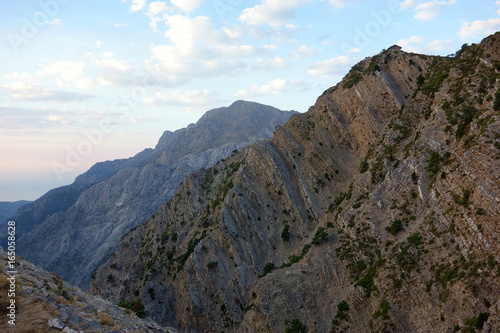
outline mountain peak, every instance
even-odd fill
[[[19,244],[19,253],[31,261],[58,274],[65,279],[85,289],[97,267],[111,255],[123,236],[131,229],[146,220],[165,202],[171,199],[182,180],[190,173],[199,169],[212,167],[220,160],[256,141],[268,139],[272,136],[275,126],[283,125],[293,113],[254,103],[243,102],[236,108],[221,108],[209,111],[194,125],[173,132],[165,130],[155,149],[148,149],[129,159],[98,163],[77,179],[73,185],[51,191],[25,209],[15,219],[22,228],[18,230]]]
[[[149,317],[184,331],[282,332],[297,329],[313,332],[366,331],[398,332],[499,330],[500,251],[498,222],[500,189],[498,183],[500,164],[500,89],[498,77],[500,42],[496,35],[477,45],[466,45],[453,57],[428,56],[404,52],[393,48],[357,63],[339,84],[326,90],[306,113],[294,116],[268,140],[255,143],[210,168],[193,173],[182,183],[173,199],[161,207],[154,216],[124,238],[112,257],[98,269],[90,289],[114,301],[141,298]]]

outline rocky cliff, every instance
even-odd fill
[[[454,332],[499,331],[500,269],[499,223],[500,219],[500,48],[500,34],[495,34],[478,45],[465,46],[453,57],[438,57],[407,53],[393,48],[358,63],[340,83],[324,92],[307,113],[293,116],[270,140],[254,144],[211,168],[194,173],[183,182],[172,200],[164,205],[147,221],[128,234],[108,261],[97,272],[89,290],[117,302],[122,299],[142,301],[151,319],[190,332],[370,332]]]
[[[165,132],[155,149],[149,149],[128,160],[99,163],[77,179],[72,185],[51,191],[14,219],[20,225],[18,245],[20,254],[42,268],[56,273],[69,282],[86,290],[92,275],[100,264],[107,260],[125,234],[132,228],[145,221],[165,202],[171,199],[180,182],[192,171],[210,166],[250,143],[271,137],[275,126],[284,124],[293,112],[281,111],[272,107],[250,102],[238,101],[230,106],[209,111],[197,123],[175,132]]]
[[[121,303],[119,307],[100,297],[87,294],[63,281],[59,276],[45,271],[17,256],[15,280],[10,272],[7,254],[0,249],[0,302],[0,313],[2,317],[0,324],[0,331],[6,333],[31,332],[58,332],[62,331],[68,333],[89,332],[116,332],[172,333],[176,330],[163,327],[148,319],[144,319],[143,309],[138,306],[135,310],[131,303]],[[13,312],[6,307],[11,306],[11,300],[15,300],[15,317],[12,316]],[[15,325],[8,323],[15,318]],[[15,293],[16,297],[9,297],[10,293]],[[15,289],[11,283],[15,281]]]

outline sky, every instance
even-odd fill
[[[490,0],[376,0],[180,0],[160,1],[138,0],[38,0],[4,1],[0,2],[0,172],[0,201],[33,200],[53,188],[69,184],[96,162],[130,157],[144,149],[154,147],[163,131],[179,129],[197,121],[207,111],[243,99],[271,105],[284,110],[306,111],[323,91],[339,82],[352,65],[395,44],[402,46],[405,51],[447,56],[454,53],[465,43],[477,43],[500,28],[500,1]]]

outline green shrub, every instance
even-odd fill
[[[282,240],[286,242],[289,241],[290,237],[290,235],[289,228],[290,228],[288,224],[286,224],[285,223],[284,228],[282,232],[281,235]]]
[[[285,320],[285,325],[289,326],[287,327],[285,332],[288,333],[306,333],[307,331],[307,327],[303,324],[301,323],[299,319],[294,318],[291,322],[287,320]]]
[[[313,245],[317,245],[321,244],[327,237],[329,235],[325,232],[323,227],[319,227],[313,238],[312,242],[310,243]]]
[[[460,138],[465,134],[465,130],[467,126],[471,123],[474,118],[474,117],[478,111],[475,107],[471,106],[467,106],[461,109],[460,120],[456,132],[456,138]]]
[[[462,196],[461,197],[458,195],[454,193],[452,193],[452,196],[455,203],[463,206],[466,207],[469,205],[469,200],[472,193],[470,190],[463,190]]]
[[[395,235],[398,231],[402,230],[402,220],[398,219],[395,219],[390,226],[386,227],[386,229],[390,234]]]
[[[370,296],[372,291],[376,291],[376,287],[374,283],[374,278],[376,274],[376,263],[369,268],[367,272],[361,279],[356,282],[355,286],[360,286],[365,289],[365,292],[366,296]]]
[[[385,320],[385,319],[389,319],[388,312],[389,308],[389,304],[387,300],[385,299],[383,299],[380,301],[379,308],[373,315],[373,317],[377,318],[380,317]]]
[[[155,300],[155,295],[154,288],[150,287],[148,290],[149,295],[152,300]]]
[[[179,271],[183,269],[185,264],[185,263],[189,257],[194,251],[195,247],[206,237],[206,230],[204,230],[200,238],[194,238],[188,241],[188,247],[185,253],[181,254],[180,256],[175,259],[179,263],[177,269]]]
[[[337,306],[337,312],[332,323],[335,325],[339,325],[340,321],[345,320],[346,320],[349,318],[346,312],[351,308],[349,307],[348,303],[344,300],[338,303]]]
[[[360,165],[359,170],[361,174],[367,171],[368,171],[369,167],[369,163],[367,161],[363,160]]]
[[[362,76],[361,73],[352,73],[354,74],[350,74],[346,79],[346,80],[343,85],[343,88],[348,89],[353,87],[354,85],[362,80]]]
[[[123,297],[118,304],[119,307],[121,307],[134,311],[138,317],[143,318],[147,317],[146,316],[145,307],[143,303],[138,299],[130,301],[126,301]]]
[[[275,265],[272,263],[267,263],[264,267],[263,269],[264,273],[262,276],[262,277],[266,275],[271,272],[271,271],[275,269]]]
[[[430,156],[427,160],[427,165],[426,169],[429,173],[429,178],[433,179],[438,173],[440,170],[440,165],[439,165],[442,159],[438,152],[434,151],[430,151]]]
[[[486,211],[482,208],[477,208],[476,213],[475,211],[476,215],[485,215],[486,213]]]
[[[409,243],[414,245],[417,246],[419,245],[422,238],[422,236],[421,234],[417,232],[410,235],[407,239]]]

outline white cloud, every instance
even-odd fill
[[[126,22],[122,23],[114,23],[113,26],[118,28],[121,27],[127,26],[131,23],[129,22]]]
[[[96,75],[96,82],[102,86],[122,86],[131,84],[133,81],[133,68],[129,60],[117,59],[112,51],[108,51],[96,55],[92,53],[87,54],[91,57],[93,64],[97,66],[101,70]]]
[[[438,15],[447,7],[457,4],[456,0],[451,0],[447,1],[433,1],[424,3],[417,5],[415,9],[416,11],[414,18],[420,20],[421,22],[434,19]]]
[[[353,63],[353,60],[346,56],[339,56],[331,59],[314,63],[308,65],[307,73],[313,75],[322,76],[341,75],[347,72],[350,67]]]
[[[214,99],[215,93],[206,89],[204,90],[194,90],[183,92],[176,90],[170,93],[162,91],[156,92],[153,97],[144,98],[143,103],[147,105],[152,105],[156,106],[161,105],[187,106],[194,105],[205,105],[212,104]]]
[[[406,39],[401,39],[396,42],[396,44],[402,47],[404,51],[409,52],[421,53],[421,49],[417,46],[415,45],[420,45],[425,42],[425,37],[423,36],[418,36],[414,35]]]
[[[131,0],[132,2],[130,9],[130,12],[135,12],[139,11],[144,8],[145,4],[146,4],[146,0]],[[129,0],[121,0],[121,2],[129,2]]]
[[[161,13],[169,11],[170,9],[167,4],[166,2],[160,1],[154,1],[149,4],[147,14],[149,16],[156,16]]]
[[[278,48],[275,44],[270,44],[261,46],[249,45],[238,45],[238,41],[242,34],[242,30],[235,28],[213,29],[211,18],[202,16],[192,17],[184,15],[169,15],[165,14],[164,18],[167,29],[165,33],[168,43],[161,45],[151,45],[150,48],[152,56],[150,60],[146,61],[146,68],[162,77],[170,85],[184,83],[195,77],[204,77],[225,75],[239,68],[247,67],[241,59],[246,57],[257,56],[261,54],[269,54]]]
[[[94,84],[93,80],[84,76],[84,71],[86,66],[84,62],[75,62],[63,60],[59,61],[44,67],[40,70],[36,72],[37,77],[41,77],[54,76],[56,81],[57,85],[61,87],[66,87],[82,89],[88,89],[93,88]]]
[[[102,46],[103,42],[99,40],[96,41],[96,46],[98,47]]]
[[[269,71],[278,68],[282,69],[290,66],[290,62],[287,60],[280,57],[275,57],[273,58],[260,58],[256,60],[253,64],[251,64],[250,68],[252,72],[257,71]]]
[[[458,35],[463,38],[472,38],[484,36],[492,34],[499,30],[500,30],[500,18],[494,18],[484,21],[478,21],[470,22],[466,21],[462,22],[462,25]]]
[[[110,68],[115,69],[121,72],[126,72],[131,70],[131,66],[130,61],[126,60],[122,60],[116,59],[114,53],[110,51],[107,51],[102,53],[99,58],[98,58],[94,56],[93,59],[94,62],[97,66],[106,67]]]
[[[261,85],[253,84],[249,90],[245,90],[243,89],[234,94],[235,97],[240,98],[245,98],[267,94],[280,94],[292,90],[301,90],[306,89],[309,85],[303,81],[296,79],[275,79],[266,84]]]
[[[410,7],[412,7],[416,5],[416,1],[414,0],[405,0],[400,3],[400,8],[402,9],[406,9]]]
[[[134,69],[129,60],[117,59],[113,52],[104,52],[99,54],[89,53],[86,55],[90,58],[90,62],[77,62],[62,60],[56,62],[45,66],[35,72],[34,74],[13,72],[5,75],[5,78],[14,81],[22,82],[26,84],[33,84],[38,82],[42,79],[53,78],[59,87],[68,88],[73,88],[85,90],[93,88],[97,86],[115,86],[132,84],[134,80],[133,71]],[[96,45],[100,45],[100,41],[96,41]]]
[[[302,59],[314,56],[316,53],[316,49],[313,47],[309,47],[305,45],[301,45],[298,49],[290,51],[290,55],[293,57],[297,59]]]
[[[196,42],[201,42],[215,44],[227,44],[231,39],[227,33],[223,30],[216,30],[212,29],[212,23],[210,17],[200,16],[193,18],[192,17],[181,15],[166,16],[166,24],[169,28],[165,33],[165,37],[171,40],[173,44],[178,47],[180,51],[184,53],[193,51]]]
[[[8,73],[4,75],[4,77],[11,80],[22,81],[32,81],[34,80],[34,76],[28,73],[24,72],[20,73],[16,72],[11,72],[13,73]]]
[[[286,43],[299,43],[299,39],[296,39],[295,34],[299,28],[298,26],[287,24],[281,27],[272,27],[270,28],[263,25],[245,25],[243,26],[245,34],[253,38],[258,39],[273,39],[277,43],[281,44]]]
[[[359,53],[362,49],[358,47],[354,47],[356,48],[350,49],[345,51],[346,54],[351,55],[349,54],[354,54]]]
[[[191,12],[200,6],[203,2],[203,0],[171,0],[171,3],[182,11],[187,13]]]
[[[447,39],[445,40],[435,40],[428,43],[427,48],[433,51],[441,51],[447,47],[453,45],[453,39]]]
[[[93,96],[66,91],[52,91],[37,84],[17,81],[10,83],[0,85],[0,92],[8,96],[13,100],[24,101],[45,101],[53,103],[78,101],[81,101],[92,97]]]
[[[357,2],[357,0],[329,0],[330,4],[336,9],[338,10],[339,9],[346,6],[347,5],[354,3],[352,2]]]
[[[500,1],[496,1],[495,4],[498,6],[500,6]],[[500,9],[498,9],[497,12],[497,14],[500,14]]]
[[[281,0],[263,0],[262,4],[254,7],[245,9],[240,16],[239,19],[243,24],[252,25],[258,25],[263,24],[275,27],[285,25],[289,23],[289,21],[295,17],[295,12],[296,8],[314,0],[289,0],[285,1]]]
[[[224,47],[223,50],[224,56],[231,58],[239,58],[252,56],[263,53],[269,52],[277,49],[276,45],[270,44],[262,47],[258,47],[250,45],[230,46]]]
[[[54,19],[47,21],[44,23],[51,25],[58,25],[62,23],[62,20],[58,18],[54,18]]]

